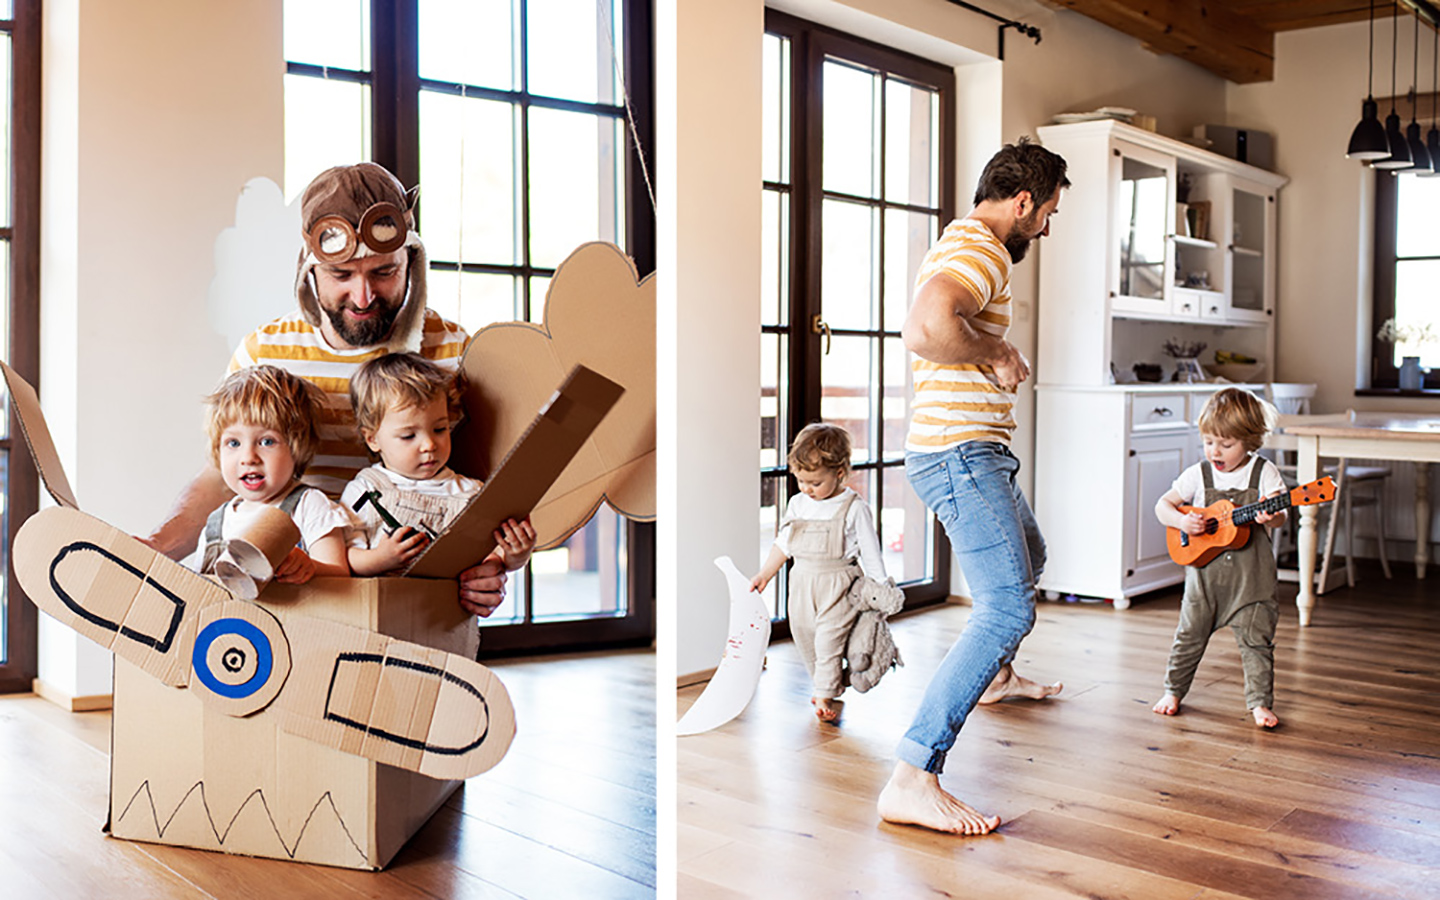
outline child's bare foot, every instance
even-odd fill
[[[1180,706],[1180,699],[1173,694],[1167,693],[1152,707],[1152,712],[1158,714],[1172,716],[1177,714]]]
[[[1064,683],[1058,682],[1048,685],[1043,685],[1025,678],[1014,672],[1012,665],[1006,664],[997,674],[980,698],[977,704],[986,705],[1012,698],[1021,698],[1039,700],[1061,693]]]
[[[839,715],[839,703],[833,699],[812,697],[811,702],[815,709],[815,715],[821,722],[832,723],[837,722]]]
[[[1268,708],[1262,706],[1258,706],[1251,709],[1254,720],[1257,725],[1266,728],[1273,728],[1279,724],[1278,717]]]
[[[937,831],[962,835],[984,835],[998,827],[1001,821],[998,816],[985,816],[957,799],[941,788],[936,774],[927,772],[900,761],[877,801],[877,810],[882,819],[890,823],[915,825]]]

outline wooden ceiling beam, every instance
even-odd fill
[[[1135,37],[1154,51],[1180,57],[1239,85],[1273,80],[1274,58],[1274,33],[1235,13],[1216,0],[1059,0],[1060,5]]]

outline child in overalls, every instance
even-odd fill
[[[801,492],[791,498],[768,558],[751,583],[754,591],[761,592],[789,558],[794,560],[789,579],[788,611],[792,637],[813,683],[812,703],[817,717],[824,722],[834,722],[840,713],[834,702],[845,688],[843,666],[847,640],[859,612],[846,597],[850,586],[861,573],[882,582],[886,579],[881,551],[870,508],[845,483],[850,474],[851,438],[843,428],[825,423],[808,424],[796,437],[788,454],[788,464]]]
[[[353,533],[348,554],[349,565],[356,575],[370,576],[392,571],[412,559],[461,512],[483,483],[450,470],[451,430],[460,417],[460,392],[453,375],[417,354],[385,354],[365,363],[350,380],[350,393],[357,426],[370,451],[380,457],[380,463],[361,470],[342,492],[340,503],[358,513],[364,526]],[[495,534],[497,548],[491,557],[500,559],[508,571],[524,567],[535,545],[536,533],[527,517],[521,521],[507,520]],[[389,528],[379,508],[401,524],[400,528]],[[375,502],[357,503],[371,492],[379,494]]]
[[[284,583],[304,583],[317,575],[346,577],[351,573],[346,562],[346,536],[353,519],[321,491],[302,484],[299,479],[314,456],[318,443],[315,421],[316,391],[308,382],[281,369],[266,365],[242,369],[229,376],[209,399],[208,433],[212,460],[235,496],[210,514],[195,552],[186,562],[201,573],[212,572],[227,539],[235,537],[234,524],[242,518],[248,503],[277,506],[290,516],[300,531],[301,541],[275,569],[274,580]]]
[[[1168,663],[1164,696],[1152,707],[1156,714],[1175,715],[1188,691],[1212,633],[1228,624],[1239,646],[1244,674],[1246,702],[1256,724],[1270,729],[1280,722],[1273,711],[1273,639],[1279,614],[1276,569],[1269,530],[1284,523],[1286,511],[1271,514],[1260,512],[1254,520],[1264,528],[1251,527],[1252,535],[1245,547],[1223,552],[1204,566],[1187,566],[1181,613]],[[1197,512],[1181,513],[1177,507],[1183,504],[1203,509],[1224,498],[1238,507],[1286,491],[1282,476],[1273,463],[1255,454],[1274,424],[1273,411],[1248,392],[1229,387],[1212,395],[1198,419],[1204,450],[1202,461],[1184,471],[1155,506],[1160,523],[1195,536],[1205,531],[1205,517]]]

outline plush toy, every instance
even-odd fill
[[[849,668],[849,685],[862,694],[873,687],[891,668],[904,665],[887,624],[888,616],[899,612],[903,605],[904,594],[891,577],[882,582],[862,575],[853,582],[848,594],[849,603],[862,611],[852,627],[847,643],[846,656]]]

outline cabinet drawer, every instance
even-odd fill
[[[1132,396],[1131,427],[1137,429],[1164,427],[1184,427],[1188,424],[1186,416],[1186,395],[1182,393],[1175,394],[1148,394]]]

